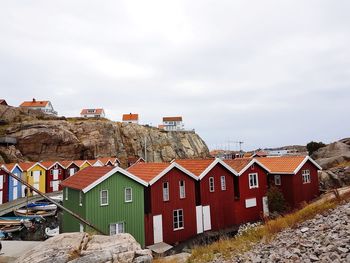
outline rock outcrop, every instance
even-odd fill
[[[189,131],[173,131],[169,132],[153,127],[126,123],[114,122],[104,119],[60,118],[48,116],[42,113],[35,111],[30,111],[17,108],[1,106],[0,109],[0,118],[5,124],[0,125],[0,136],[9,136],[17,138],[17,145],[10,152],[8,149],[0,148],[0,154],[4,160],[14,161],[23,159],[35,161],[44,160],[83,159],[93,159],[98,157],[111,156],[117,156],[125,166],[128,157],[144,157],[145,147],[146,146],[147,160],[156,162],[169,161],[175,158],[203,158],[209,156],[209,151],[205,143],[195,132]]]
[[[299,225],[296,229],[288,229],[280,233],[269,243],[262,242],[255,245],[253,249],[241,255],[236,255],[228,261],[219,256],[215,262],[255,262],[253,263],[264,262],[350,262],[350,203],[346,203],[336,208],[331,210],[326,213],[317,215],[314,219],[308,220]]]
[[[15,263],[34,263],[38,262],[42,263],[46,262],[67,263],[65,262],[76,263],[80,262],[91,263],[117,262],[130,263],[147,263],[152,261],[152,253],[149,249],[142,250],[140,245],[136,241],[130,234],[120,234],[112,236],[93,235],[91,236],[86,233],[64,233],[66,234],[61,234],[47,240],[26,253],[17,259]]]

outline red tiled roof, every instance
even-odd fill
[[[182,121],[182,117],[181,116],[178,116],[174,117],[163,117],[163,121]]]
[[[54,161],[44,161],[39,163],[47,169],[49,168],[56,163],[59,163],[57,164],[63,167],[66,167],[62,164],[60,163],[62,162]]]
[[[130,113],[131,114],[123,114],[122,120],[125,121],[133,121],[138,120],[139,117],[138,114],[134,114]]]
[[[9,163],[7,164],[3,164],[3,166],[9,171],[13,171],[11,170],[15,167],[16,163]]]
[[[34,165],[37,163],[35,162],[21,162],[23,163],[18,163],[18,164],[23,171],[26,171]]]
[[[82,110],[80,114],[88,114],[86,115],[91,114],[102,114],[103,110],[102,108],[99,108],[95,109],[82,109]],[[95,110],[95,112],[88,112],[88,110]]]
[[[94,167],[90,166],[78,172],[72,176],[61,182],[61,186],[71,188],[78,190],[82,190],[90,185],[106,174],[111,171],[114,167],[107,166],[101,167]]]
[[[74,163],[74,161],[70,160],[62,160],[64,161],[59,161],[59,162],[63,167],[67,168],[67,166],[68,166],[72,163]]]
[[[293,174],[297,167],[302,163],[306,156],[282,156],[280,157],[264,157],[256,158],[259,162],[269,169],[271,173],[286,173]]]
[[[147,182],[149,182],[153,179],[169,166],[172,164],[168,163],[146,163],[140,162],[128,168],[127,171],[143,180]]]
[[[211,163],[215,161],[215,159],[177,159],[179,160],[175,160],[175,162],[182,166],[187,170],[193,173],[194,175],[199,176],[203,173],[203,172]]]
[[[19,105],[21,106],[19,107],[44,107],[50,102],[48,101],[38,101],[34,100],[32,101],[25,101]]]
[[[238,158],[234,159],[228,159],[223,161],[230,166],[232,168],[239,173],[242,169],[246,167],[252,159],[250,158]]]

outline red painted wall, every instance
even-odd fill
[[[239,200],[236,200],[236,219],[235,224],[241,224],[247,222],[256,221],[261,219],[263,215],[263,203],[262,198],[267,195],[268,183],[267,172],[257,164],[254,164],[242,174],[239,178],[240,197]],[[258,173],[258,188],[254,188],[250,189],[249,186],[249,173]],[[256,198],[256,206],[252,207],[246,208],[245,199]]]
[[[220,164],[218,164],[199,182],[200,186],[200,191],[201,205],[204,206],[210,205],[211,224],[212,230],[220,230],[231,226],[235,224],[235,216],[234,187],[233,174],[230,172]],[[214,183],[215,191],[210,193],[209,188],[209,178],[214,176]],[[221,184],[220,177],[225,175],[226,181],[226,190],[221,190]]]
[[[161,214],[162,216],[163,232],[163,241],[169,244],[175,244],[178,242],[188,239],[196,234],[196,221],[195,186],[195,180],[182,172],[176,168],[173,168],[148,189],[150,192],[150,198],[146,198],[144,202],[151,202],[145,205],[150,207],[151,212],[145,215],[145,231],[146,245],[150,245],[154,243],[153,232],[153,216]],[[183,209],[184,225],[184,229],[178,230],[173,230],[173,210],[177,209]],[[163,191],[162,189],[164,181],[169,183],[169,201],[163,201]],[[179,180],[185,180],[185,192],[186,194],[184,199],[180,199],[179,194]]]
[[[70,165],[70,166],[65,169],[64,175],[64,179],[68,178],[70,176],[69,171],[70,168],[75,168],[77,173],[80,169],[78,166],[73,163]]]
[[[296,208],[304,202],[309,202],[318,196],[319,196],[319,190],[318,171],[317,167],[308,160],[303,166],[296,175],[281,175],[281,186],[278,186],[281,190],[288,204],[292,208]],[[306,170],[310,170],[310,179],[311,177],[310,183],[302,183],[302,170]],[[274,175],[269,175],[270,185],[274,185]]]
[[[1,189],[2,193],[2,203],[4,203],[8,202],[8,188],[9,180],[8,176],[9,176],[7,172],[1,169],[0,170],[0,175],[4,176],[3,177],[3,188]]]
[[[53,192],[53,188],[51,185],[51,181],[53,181],[53,170],[57,169],[58,171],[59,169],[58,176],[58,181],[62,181],[64,178],[65,173],[65,169],[61,166],[57,164],[57,168],[54,168],[56,165],[52,167],[51,168],[46,170],[46,193]],[[62,190],[62,188],[60,184],[59,185],[59,190]]]

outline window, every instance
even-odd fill
[[[214,177],[210,177],[209,180],[209,190],[210,192],[214,192],[215,191],[214,184]]]
[[[68,200],[68,189],[66,186],[65,191],[65,200]]]
[[[101,206],[105,206],[108,205],[108,190],[101,190],[100,193],[100,204]]]
[[[310,174],[310,170],[302,170],[302,181],[305,185],[305,183],[310,183],[311,181]]]
[[[169,201],[169,184],[168,182],[164,182],[163,185],[163,201]]]
[[[221,182],[221,190],[226,190],[226,183],[225,176],[221,176],[220,180]]]
[[[18,183],[17,179],[13,178],[12,177],[13,185],[14,187],[18,185]],[[19,177],[18,173],[13,173],[18,177]]]
[[[110,224],[110,235],[115,235],[121,233],[125,233],[125,224],[124,222],[120,222],[118,223],[114,223]]]
[[[181,180],[180,182],[179,180],[179,189],[180,199],[186,198],[185,197],[185,181]]]
[[[69,174],[70,176],[74,175],[75,172],[75,168],[70,168],[69,170]]]
[[[246,198],[245,203],[246,208],[254,207],[258,204],[256,202],[256,198],[249,198],[251,199],[247,199]]]
[[[125,188],[125,202],[132,202],[132,188],[128,187],[130,188]]]
[[[249,174],[249,187],[250,189],[254,188],[258,188],[258,174],[256,173],[253,173]]]
[[[87,109],[87,112],[90,113],[95,113],[95,109]]]
[[[281,185],[281,175],[274,175],[274,179],[275,185]]]
[[[82,206],[83,199],[83,195],[82,191],[79,191],[79,206]]]
[[[183,217],[183,209],[177,209],[179,210],[174,210],[173,213],[173,229],[176,230],[182,229],[184,228]]]

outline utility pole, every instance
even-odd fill
[[[147,138],[145,135],[144,140],[144,150],[145,162],[147,162]]]
[[[239,144],[239,153],[240,157],[243,157],[242,150],[242,144],[245,142],[241,141],[234,141],[234,143]]]

